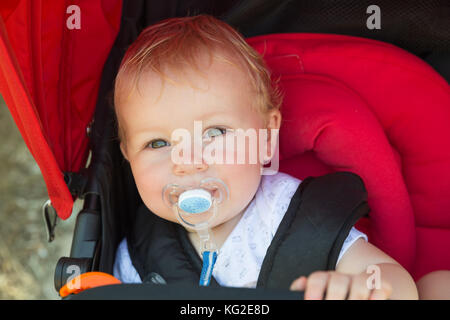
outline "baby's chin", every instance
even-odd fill
[[[209,221],[211,213],[202,213],[204,214],[199,214],[189,219],[184,220],[193,225],[200,224],[203,222],[208,221],[208,227],[210,230],[220,226],[230,220],[233,219],[235,215],[225,217],[219,215]],[[177,218],[175,222],[181,225],[189,232],[196,232],[196,229],[187,225],[181,224]]]
[[[217,221],[216,219],[216,221],[209,224],[208,225],[209,229],[212,230],[219,226],[228,221],[229,220],[223,221]],[[193,233],[197,232],[197,230],[193,228],[182,225],[188,232]],[[177,223],[181,225],[178,220]]]

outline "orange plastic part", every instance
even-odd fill
[[[76,294],[85,290],[88,289],[106,285],[119,284],[122,282],[110,274],[99,272],[87,272],[76,277],[67,282],[59,291],[60,296],[64,298],[65,297],[71,294]]]

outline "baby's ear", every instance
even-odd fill
[[[271,130],[269,129],[280,129],[281,123],[281,117],[282,119],[281,112],[277,109],[273,109],[269,111],[268,112],[266,118],[266,125],[268,132],[268,142],[271,138]]]
[[[268,163],[274,158],[278,141],[278,137],[279,129],[281,125],[281,112],[277,109],[273,109],[267,112],[265,120],[265,124],[267,132],[267,136],[266,145],[260,150],[264,165]],[[270,156],[267,155],[270,154]]]
[[[120,142],[120,149],[122,153],[122,154],[127,161],[129,161],[127,155],[126,151],[126,147],[123,142]]]

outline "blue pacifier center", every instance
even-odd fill
[[[200,189],[192,189],[194,190],[189,190],[182,193],[179,198],[178,205],[183,211],[194,214],[197,213],[201,213],[207,211],[211,206],[212,202],[210,193],[204,190]]]

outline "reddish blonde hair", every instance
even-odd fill
[[[198,15],[193,17],[172,18],[164,20],[143,30],[137,39],[131,45],[125,54],[116,77],[114,95],[114,104],[118,106],[122,94],[125,88],[137,88],[141,74],[147,71],[151,71],[160,75],[163,79],[168,80],[163,71],[166,66],[175,70],[182,70],[187,66],[199,71],[196,58],[206,49],[212,59],[213,53],[224,52],[242,67],[249,77],[256,92],[256,108],[263,114],[274,108],[279,109],[282,102],[282,96],[277,86],[272,84],[270,74],[263,59],[244,39],[239,33],[226,23],[208,15]],[[124,137],[119,123],[119,140]],[[228,59],[221,56],[223,61],[236,65]]]

